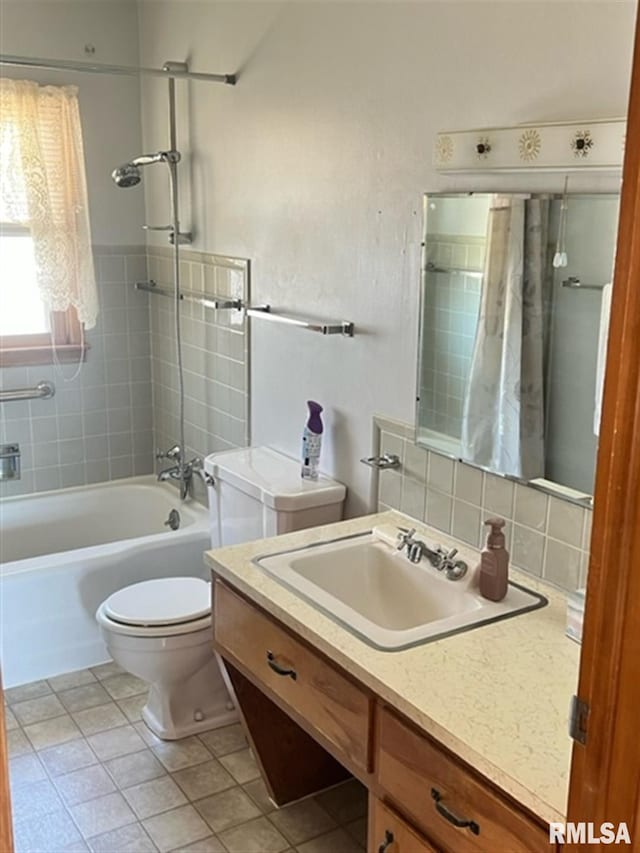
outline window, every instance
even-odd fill
[[[0,365],[33,364],[61,361],[76,361],[84,357],[83,329],[94,327],[98,308],[91,244],[81,127],[75,87],[40,86],[34,82],[3,79],[0,83]]]

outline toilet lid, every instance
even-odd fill
[[[120,623],[139,626],[160,626],[195,621],[208,615],[211,609],[210,594],[210,584],[202,579],[186,577],[175,577],[150,580],[128,586],[111,595],[105,602],[105,612],[108,617]]]

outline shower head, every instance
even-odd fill
[[[112,178],[116,185],[120,187],[126,188],[134,186],[140,183],[142,177],[141,172],[141,167],[154,164],[160,162],[175,164],[180,161],[181,156],[178,151],[163,151],[150,154],[141,155],[131,161],[120,166],[113,170],[112,174]]]
[[[112,179],[118,187],[128,188],[137,185],[141,180],[141,169],[131,163],[126,163],[113,170],[112,175]]]

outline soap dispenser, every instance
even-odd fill
[[[491,601],[501,601],[506,596],[508,588],[508,577],[509,555],[505,547],[505,537],[503,531],[506,521],[501,518],[491,518],[484,522],[490,529],[487,538],[486,547],[481,553],[481,558],[479,570],[479,585],[481,595]]]

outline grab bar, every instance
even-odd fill
[[[332,323],[310,320],[285,314],[274,313],[269,305],[251,306],[246,308],[246,316],[263,319],[295,326],[326,335],[336,335],[338,334],[350,337],[354,337],[354,325],[352,322],[344,321],[336,323]]]
[[[201,305],[208,308],[219,309],[231,309],[240,310],[243,308],[241,299],[232,299],[214,294],[208,294],[200,292],[181,292],[179,296],[181,301],[189,302]],[[135,282],[135,289],[171,298],[175,298],[175,294],[172,289],[160,287],[152,280],[148,282]]]
[[[35,388],[22,388],[11,390],[0,390],[0,403],[29,400],[34,399],[47,399],[52,398],[55,394],[55,387],[53,383],[46,381],[42,381],[37,384]]]

